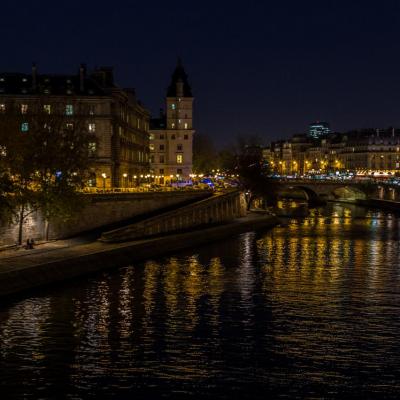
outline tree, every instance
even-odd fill
[[[89,165],[89,144],[95,141],[95,136],[88,132],[85,106],[80,103],[51,102],[48,98],[43,98],[29,104],[7,103],[0,114],[0,145],[2,150],[0,158],[0,173],[3,184],[0,188],[0,197],[3,204],[3,219],[11,218],[19,224],[18,244],[22,243],[24,222],[29,215],[40,210],[47,222],[52,218],[57,217],[65,218],[73,213],[81,203],[79,190],[83,187],[88,175]]]
[[[197,174],[209,174],[212,170],[217,168],[217,155],[215,149],[214,144],[212,140],[209,136],[202,134],[197,134],[194,136],[193,149],[193,171]]]
[[[268,165],[264,162],[262,153],[263,145],[263,140],[257,136],[241,136],[237,138],[236,142],[230,149],[226,149],[220,152],[219,160],[221,169],[233,174],[239,175],[239,182],[241,189],[245,191],[248,195],[246,197],[248,208],[250,208],[252,201],[257,197],[261,197],[270,201],[275,201],[278,192],[280,188],[280,184],[276,181],[269,177],[270,171]]]

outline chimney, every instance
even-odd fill
[[[32,66],[32,90],[35,91],[37,90],[37,67],[35,63],[33,63]]]
[[[86,66],[85,64],[81,64],[80,67],[79,81],[80,83],[80,91],[83,92],[84,92],[84,82],[86,74]]]

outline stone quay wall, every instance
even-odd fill
[[[73,236],[83,232],[111,225],[140,215],[202,199],[213,195],[209,190],[178,190],[177,191],[159,192],[126,193],[104,194],[87,194],[87,203],[82,210],[73,217],[67,221],[51,221],[49,225],[49,239],[61,239]],[[24,224],[24,229],[23,242],[28,238],[32,238],[38,241],[43,240],[46,236],[46,225],[39,212],[34,212],[26,220]],[[15,244],[18,236],[18,224],[0,225],[0,247]]]
[[[103,233],[100,240],[106,242],[120,242],[169,233],[174,232],[187,230],[201,226],[225,222],[241,217],[246,216],[246,202],[243,193],[238,191],[232,191],[224,194],[217,194],[211,197],[191,204],[173,211],[167,212],[155,217],[146,219],[137,223],[132,224],[122,228]]]

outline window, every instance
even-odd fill
[[[45,113],[50,114],[51,112],[51,105],[44,105],[43,108]]]
[[[91,115],[95,115],[95,111],[96,107],[97,106],[91,105],[89,107],[89,114]]]
[[[184,123],[184,129],[188,129],[188,123]]]
[[[29,124],[27,122],[23,122],[21,125],[21,132],[28,132],[29,130]]]
[[[174,129],[175,127],[175,123],[171,123],[171,128]]]
[[[153,163],[154,163],[155,160],[154,155],[151,155],[150,158],[150,162]]]
[[[149,140],[154,140],[154,134],[150,134],[149,136]]]
[[[175,140],[176,137],[175,134],[172,134],[171,137],[172,140]]]
[[[69,130],[73,130],[73,123],[67,123],[66,126],[67,129]]]
[[[174,104],[175,103],[171,104],[171,109],[174,110],[176,109],[176,105]]]
[[[66,115],[73,115],[74,113],[73,105],[69,104],[67,104],[65,110]]]
[[[176,160],[177,164],[182,164],[183,162],[183,156],[182,154],[178,154],[176,157]]]
[[[159,173],[161,174],[164,174],[164,169],[159,169]]]
[[[177,151],[182,151],[182,144],[178,144],[177,147]]]
[[[28,105],[26,104],[21,104],[21,114],[26,114],[28,110]]]
[[[88,127],[89,132],[94,133],[96,130],[96,125],[94,123],[90,123],[89,122]]]
[[[0,104],[0,112],[5,112],[6,109],[6,105],[4,104]]]
[[[150,150],[153,151],[154,151],[154,144],[150,144],[149,147]]]
[[[0,144],[0,156],[4,156],[3,157],[7,156],[7,151],[6,146],[1,146]]]
[[[140,129],[140,120],[141,119],[137,118],[137,128]]]
[[[159,150],[162,151],[164,150],[164,145],[162,144],[159,145]]]
[[[160,139],[164,139],[164,134],[160,134]]]
[[[177,169],[177,173],[178,175],[182,175],[182,169]]]
[[[96,150],[97,146],[96,147],[96,142],[90,142],[88,145],[89,150],[89,154],[90,156],[94,156],[96,154]]]
[[[184,136],[184,140],[188,140],[188,136],[186,133]]]
[[[159,161],[160,163],[164,163],[165,162],[165,158],[164,155],[160,155],[159,157]]]

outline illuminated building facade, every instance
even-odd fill
[[[192,172],[193,134],[193,98],[191,88],[188,82],[187,76],[180,60],[179,61],[174,71],[170,85],[167,90],[166,103],[166,113],[162,112],[159,118],[151,120],[150,135],[150,156],[152,173],[159,184],[165,184],[177,181],[188,181]]]
[[[109,67],[99,68],[88,74],[85,65],[81,65],[77,74],[69,75],[39,74],[35,65],[33,65],[31,74],[13,73],[0,73],[0,111],[6,112],[8,105],[15,104],[20,110],[21,114],[29,113],[35,104],[44,104],[48,113],[55,112],[57,104],[64,104],[63,109],[67,124],[69,119],[78,118],[86,120],[88,131],[96,135],[96,142],[91,144],[90,152],[92,160],[91,165],[91,177],[87,185],[100,188],[123,187],[137,186],[139,180],[138,176],[149,173],[149,140],[148,135],[150,114],[137,100],[134,89],[122,89],[114,83],[113,69]],[[21,125],[21,130],[29,131],[29,127],[27,123]]]
[[[336,133],[325,136],[321,140],[316,140],[306,135],[295,135],[290,140],[273,142],[270,146],[263,150],[263,155],[273,172],[280,175],[297,175],[327,173],[347,173],[351,172],[360,175],[392,175],[400,173],[400,130],[391,129],[369,129],[349,132],[344,134]]]

